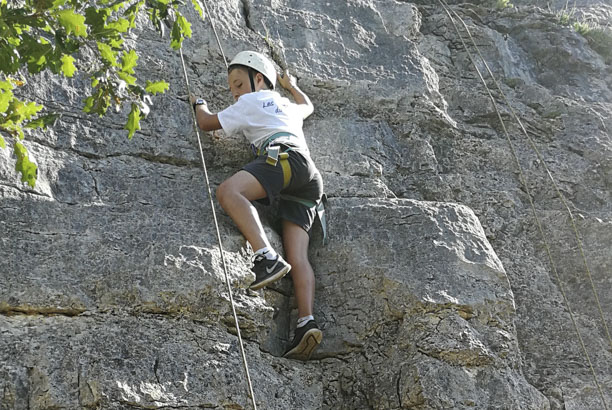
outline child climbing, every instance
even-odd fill
[[[296,79],[287,72],[279,77],[272,62],[262,54],[252,51],[244,51],[237,54],[229,65],[228,74],[229,88],[235,100],[234,104],[216,114],[210,112],[205,101],[191,97],[199,127],[206,131],[222,129],[229,135],[242,132],[251,145],[256,158],[220,185],[215,194],[225,212],[230,216],[254,250],[252,270],[256,278],[249,288],[256,290],[275,282],[290,272],[293,280],[295,295],[298,307],[298,320],[294,338],[283,356],[306,361],[321,341],[322,334],[313,317],[315,286],[314,273],[308,258],[309,233],[317,215],[315,207],[309,205],[319,202],[323,193],[322,178],[311,158],[302,129],[303,122],[313,111],[313,106],[307,95],[298,88]],[[279,215],[282,221],[282,237],[287,261],[272,247],[264,231],[257,211],[251,201],[269,204],[279,200]],[[293,96],[295,104],[274,90],[277,81]]]

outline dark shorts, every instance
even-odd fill
[[[291,179],[287,188],[283,190],[284,177],[280,161],[274,166],[266,163],[267,153],[259,156],[254,160],[246,165],[242,169],[250,173],[260,182],[267,194],[267,198],[257,201],[267,205],[279,201],[279,217],[294,223],[303,228],[306,232],[310,231],[316,217],[316,211],[314,207],[310,208],[303,204],[292,200],[283,199],[280,194],[285,194],[311,201],[318,202],[323,194],[323,184],[321,176],[311,158],[306,154],[304,155],[297,151],[290,151],[288,160],[291,168]]]

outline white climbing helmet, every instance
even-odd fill
[[[275,88],[277,75],[276,70],[272,62],[267,57],[260,53],[253,51],[241,51],[232,60],[229,65],[230,69],[234,65],[242,65],[253,69],[261,73],[271,84],[273,89]]]

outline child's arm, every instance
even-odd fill
[[[313,113],[314,108],[309,98],[297,85],[297,81],[295,77],[291,76],[286,69],[282,76],[278,75],[278,83],[280,84],[291,93],[295,101],[302,109],[304,119]]]
[[[196,117],[197,123],[200,128],[205,131],[210,131],[217,130],[222,128],[217,115],[210,112],[206,103],[198,105],[194,106]],[[195,97],[191,96],[190,99],[192,104],[196,103],[195,102]]]

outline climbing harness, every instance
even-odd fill
[[[551,250],[545,235],[534,204],[533,199],[517,154],[494,97],[471,54],[449,10],[448,4],[443,0],[438,0],[444,9],[454,27],[469,58],[486,90],[496,112],[503,129],[519,171],[519,178],[527,194],[535,221],[544,244],[551,267],[554,273],[567,310],[597,388],[604,408],[608,408],[603,392],[577,324],[562,282],[553,259]],[[583,249],[573,215],[570,208],[533,140],[529,135],[489,67],[464,20],[453,10],[453,14],[460,20],[478,54],[506,104],[510,109],[514,118],[527,138],[538,159],[543,166],[557,193],[568,213],[584,264],[606,333],[609,342],[612,348],[612,340],[606,323]]]
[[[213,218],[217,236],[219,250],[224,271],[226,283],[239,344],[242,360],[247,382],[248,392],[254,410],[257,410],[253,387],[250,376],[243,342],[241,334],[230,281],[219,228],[214,205],[212,194],[203,151],[201,139],[194,110],[190,107],[190,111],[192,116],[194,130],[197,137],[200,155],[210,202]],[[223,57],[224,61],[227,67],[227,62],[217,34],[211,14],[210,14],[206,0],[202,0]],[[179,51],[184,77],[185,83],[189,96],[192,96],[191,92],[181,45]]]
[[[270,146],[267,151],[268,157],[267,155],[266,163],[272,166],[276,166],[279,161],[283,172],[283,189],[285,189],[289,184],[291,180],[291,168],[288,160],[289,156],[288,150],[283,152],[280,151],[282,147],[277,145],[278,146]]]
[[[282,151],[283,147],[279,145],[274,145],[274,141],[281,137],[296,137],[292,134],[287,132],[279,132],[272,135],[265,140],[263,144],[258,148],[251,144],[251,148],[256,156],[267,154],[266,163],[275,167],[279,161],[283,171],[283,189],[289,186],[292,174],[291,168],[288,160],[290,151],[294,150],[289,146]],[[323,245],[327,245],[327,226],[325,212],[325,206],[327,203],[327,197],[324,193],[319,201],[310,200],[287,194],[281,193],[280,197],[286,200],[299,203],[308,208],[315,208],[316,214],[321,226],[323,238]]]
[[[289,137],[294,137],[293,134],[286,132],[279,132],[272,135],[265,140],[258,149],[255,145],[251,144],[252,153],[257,157],[258,156],[267,154],[266,163],[272,166],[276,166],[279,161],[283,172],[283,190],[290,184],[292,173],[288,160],[289,156],[289,152],[293,149],[289,147],[282,151],[282,146],[272,144],[274,140],[284,136]]]

